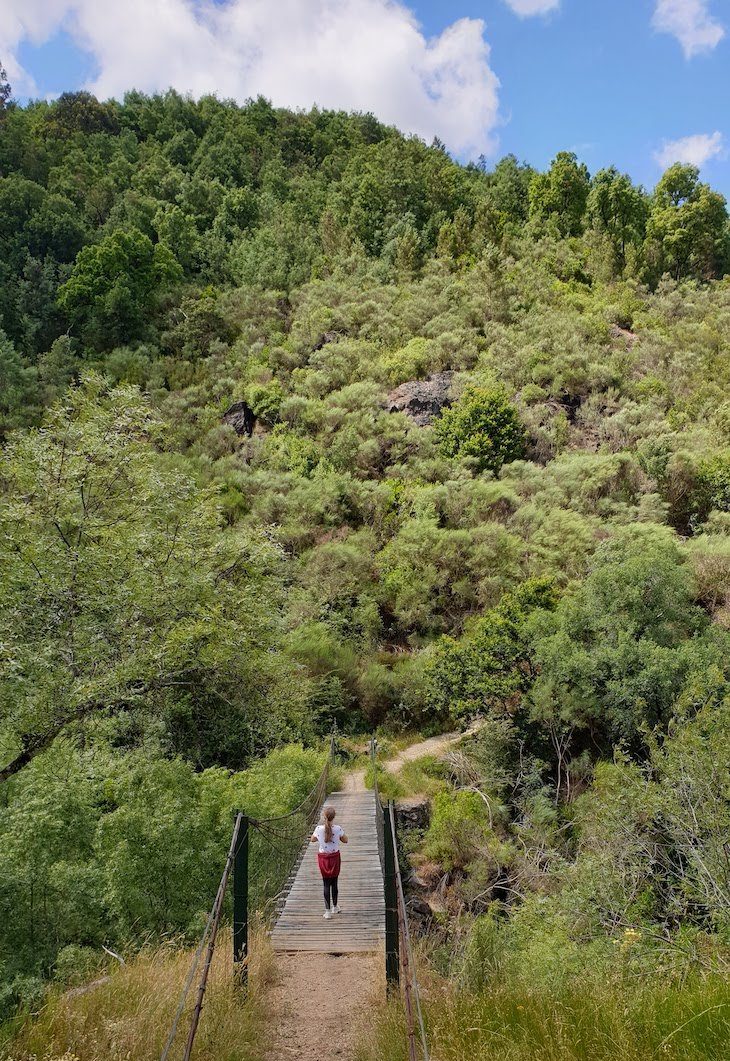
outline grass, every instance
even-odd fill
[[[399,772],[399,780],[407,796],[423,795],[430,798],[447,787],[445,766],[438,756],[426,755],[417,759],[404,762]]]
[[[379,762],[375,764],[379,793],[382,800],[398,799],[406,794],[398,776],[392,774],[385,770],[382,764]],[[365,776],[365,786],[369,788],[374,788],[374,771],[372,763],[369,763],[366,769]]]
[[[702,1061],[725,1061],[730,1055],[730,983],[718,976],[674,986],[659,982],[636,984],[575,985],[550,992],[504,984],[479,994],[464,993],[446,982],[429,983],[425,1011],[429,1043],[433,1056],[442,1061],[473,1061],[478,1058],[498,1058],[502,1061]],[[367,1039],[359,1044],[356,1061],[405,1061],[407,1054],[401,1000],[393,999],[369,1029]]]
[[[159,1061],[169,1031],[193,952],[170,945],[142,951],[135,959],[113,973],[109,981],[77,995],[52,992],[39,1013],[19,1018],[5,1029],[5,1040],[0,1033],[0,1060],[9,1061]],[[263,933],[253,940],[250,985],[245,997],[231,975],[231,933],[225,932],[219,938],[195,1045],[195,1061],[260,1061],[265,1051],[263,994],[273,975],[273,958]],[[179,1059],[187,1036],[195,993],[195,980],[170,1058]]]
[[[446,786],[443,765],[436,756],[427,755],[414,760],[403,762],[396,775],[388,772],[381,763],[376,764],[379,793],[383,799],[396,799],[419,796],[432,797]],[[370,763],[366,769],[365,782],[368,787],[373,787],[373,769]]]

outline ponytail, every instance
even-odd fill
[[[325,843],[331,843],[333,836],[333,830],[332,823],[335,817],[335,810],[333,807],[329,806],[324,808],[323,814],[324,832],[324,837]]]

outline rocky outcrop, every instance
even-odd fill
[[[418,426],[428,426],[450,402],[450,394],[454,372],[446,371],[430,376],[423,380],[416,380],[403,383],[389,394],[387,399],[389,413],[404,412]]]
[[[609,330],[611,338],[617,340],[623,340],[628,348],[630,349],[637,343],[639,338],[637,334],[630,330],[622,327],[615,323],[611,325]]]
[[[227,409],[222,418],[224,422],[232,427],[238,436],[244,436],[251,437],[256,423],[256,417],[253,411],[245,401],[238,401],[233,404]]]
[[[319,339],[313,347],[314,352],[321,350],[324,346],[337,341],[339,338],[339,333],[335,331],[326,331]]]
[[[400,799],[396,801],[395,808],[396,822],[398,829],[417,829],[426,830],[430,822],[430,803],[427,798],[417,797],[410,799]]]

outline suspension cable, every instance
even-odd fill
[[[412,979],[412,986],[418,1020],[422,1051],[424,1061],[430,1061],[429,1051],[422,1011],[419,987],[410,933],[401,874],[397,852],[397,841],[393,808],[392,803],[389,808],[390,826],[395,854],[395,869],[398,903],[401,911],[402,941],[408,961],[408,969]]]
[[[235,820],[232,838],[222,877],[219,883],[214,902],[208,916],[205,928],[197,948],[187,976],[170,1031],[160,1061],[166,1061],[176,1036],[180,1019],[184,1010],[190,988],[201,957],[204,946],[210,930],[217,916],[219,917],[230,871],[237,844],[242,816],[239,812]]]
[[[396,828],[392,802],[386,807],[381,800],[378,782],[377,741],[373,735],[370,742],[370,756],[376,805],[376,821],[378,825],[378,845],[382,868],[385,873],[383,829],[383,819],[387,813],[388,827],[391,834],[394,857],[399,930],[404,957],[405,973],[404,996],[406,1014],[409,1019],[409,1050],[411,1058],[415,1058],[415,1044],[413,1038],[412,1020],[410,1008],[410,994],[412,989],[415,1004],[423,1061],[431,1061],[422,1010],[419,987],[409,925],[398,855]]]

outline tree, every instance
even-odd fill
[[[132,339],[143,337],[149,327],[149,320],[157,308],[159,297],[164,290],[182,279],[182,270],[169,248],[163,244],[154,245],[150,239],[136,228],[129,231],[117,230],[97,244],[85,247],[79,252],[70,278],[59,290],[58,305],[74,326],[79,328],[85,341],[95,348],[119,345]]]
[[[60,137],[66,137],[81,134],[87,135],[100,132],[118,132],[118,125],[112,104],[102,103],[87,91],[62,93],[49,112],[48,121],[53,132]]]
[[[533,175],[529,187],[529,217],[544,220],[553,219],[556,223],[560,234],[564,236],[578,235],[582,230],[590,185],[589,173],[585,164],[579,163],[575,154],[567,152],[559,152],[547,173]]]
[[[526,580],[517,590],[505,595],[500,604],[473,623],[463,638],[442,637],[437,643],[429,659],[427,668],[429,705],[440,719],[464,719],[495,712],[512,714],[536,677],[531,662],[531,647],[526,620],[538,609],[553,610],[557,600],[552,583],[547,579]]]
[[[8,107],[9,107],[12,95],[12,88],[8,81],[7,74],[3,66],[0,60],[0,120]]]
[[[642,733],[645,728],[665,727],[692,674],[714,666],[722,647],[708,633],[708,616],[694,603],[692,574],[679,547],[668,531],[638,527],[625,531],[599,550],[590,575],[563,598],[554,613],[537,615],[533,627],[534,663],[539,673],[531,694],[533,719],[551,738],[559,765],[567,761],[569,749],[582,746],[607,751],[624,742],[634,753],[646,750]]]
[[[676,281],[689,275],[705,281],[722,275],[728,265],[728,212],[725,198],[700,181],[698,167],[677,163],[666,171],[655,189],[647,228],[645,252],[652,279],[657,280],[665,273],[669,273]]]
[[[13,428],[26,426],[38,416],[40,411],[40,394],[38,382],[38,374],[34,366],[27,363],[0,329],[0,440]]]
[[[445,410],[435,425],[435,430],[442,452],[449,457],[472,457],[476,459],[479,469],[498,473],[502,465],[518,459],[523,456],[525,448],[524,430],[516,410],[502,391],[480,387],[468,387],[456,404]]]
[[[529,186],[536,172],[530,165],[519,163],[515,155],[511,154],[500,160],[489,176],[489,200],[506,222],[520,224],[527,220],[529,209]]]
[[[241,716],[247,718],[248,752],[279,716],[271,700],[259,725],[255,704],[266,687],[273,694],[281,664],[265,649],[273,635],[276,580],[264,578],[275,557],[267,548],[236,533],[223,536],[214,492],[197,490],[192,480],[158,455],[153,441],[160,425],[134,387],[111,388],[93,375],[50,411],[41,429],[13,439],[6,448],[0,468],[0,556],[2,611],[0,615],[0,727],[6,751],[0,781],[18,772],[67,728],[97,716],[164,711],[180,699],[194,715],[196,702],[225,704],[232,726]]]
[[[605,235],[610,241],[616,272],[622,273],[626,265],[628,246],[640,246],[644,238],[649,211],[648,200],[642,189],[635,187],[627,175],[619,173],[615,166],[602,170],[593,177],[587,203],[587,222],[597,232]]]

